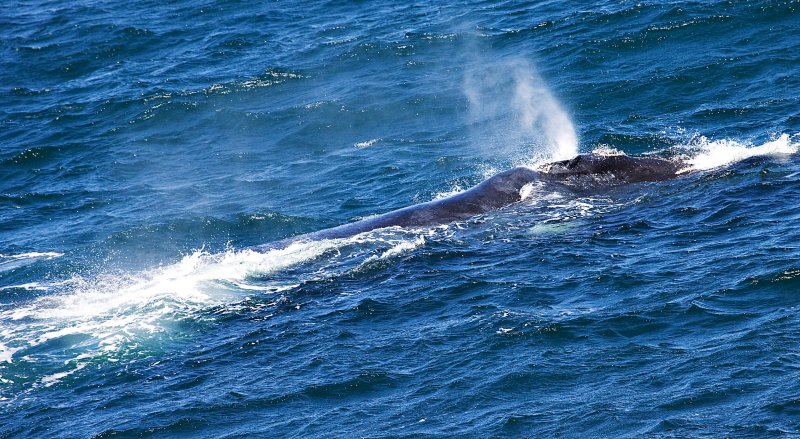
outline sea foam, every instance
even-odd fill
[[[684,161],[689,165],[683,172],[714,169],[752,157],[770,155],[787,155],[797,153],[800,144],[785,133],[774,139],[759,145],[733,140],[710,140],[705,137],[700,137],[686,145],[682,145],[680,149],[686,150],[688,158]]]
[[[27,362],[40,361],[39,350],[55,347],[60,351],[46,356],[59,359],[68,369],[40,378],[39,385],[49,386],[85,366],[87,362],[102,358],[112,361],[154,338],[170,338],[176,322],[186,319],[200,321],[210,318],[204,310],[219,306],[235,308],[247,298],[256,295],[268,296],[296,287],[300,281],[297,277],[288,276],[280,280],[267,279],[270,275],[319,258],[328,253],[333,260],[324,262],[332,267],[326,275],[326,268],[312,272],[310,276],[335,276],[341,248],[355,244],[364,250],[355,252],[355,257],[362,262],[391,258],[425,244],[424,238],[415,234],[410,238],[404,234],[376,233],[358,235],[347,239],[296,242],[284,248],[261,252],[250,250],[231,250],[214,254],[202,250],[194,251],[174,263],[132,273],[106,273],[94,276],[77,276],[64,280],[7,287],[53,292],[0,312],[0,363],[13,363],[21,359]],[[57,339],[57,344],[47,344]]]

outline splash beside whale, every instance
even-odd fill
[[[584,154],[569,160],[547,163],[539,171],[524,167],[517,167],[497,174],[466,191],[449,197],[407,207],[351,223],[298,236],[272,243],[251,247],[254,251],[266,251],[287,246],[293,242],[345,238],[377,229],[396,226],[401,227],[421,227],[445,224],[466,219],[522,201],[522,188],[528,184],[538,181],[563,185],[595,185],[599,183],[609,185],[666,180],[678,177],[683,166],[681,162],[657,158],[608,155]]]

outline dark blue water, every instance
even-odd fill
[[[800,434],[800,155],[800,3],[793,1],[552,2],[466,2],[438,5],[379,2],[120,2],[13,0],[0,8],[0,437],[525,437],[761,437]],[[419,230],[381,230],[343,240],[300,244],[261,255],[245,248],[322,229],[463,190],[498,171],[595,150],[683,157],[691,170],[674,181],[575,191],[535,187],[524,202],[469,221]]]

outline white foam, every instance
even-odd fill
[[[433,200],[438,200],[450,197],[451,196],[456,195],[465,191],[465,190],[462,186],[458,184],[454,184],[449,190],[437,193],[434,195]]]
[[[626,155],[625,153],[617,149],[605,144],[600,144],[597,148],[593,149],[592,154],[602,156],[617,156]]]
[[[5,362],[12,363],[12,358],[14,353],[20,349],[18,348],[12,348],[8,347],[1,342],[0,343],[0,363]]]
[[[390,259],[424,245],[425,236],[403,230],[385,230],[337,240],[295,242],[285,248],[262,252],[247,250],[210,254],[204,251],[196,251],[171,264],[131,273],[107,273],[90,277],[79,276],[53,283],[32,283],[26,287],[54,290],[51,294],[34,298],[13,308],[0,310],[0,363],[48,361],[58,358],[59,364],[79,364],[74,370],[50,374],[37,380],[42,386],[52,385],[92,361],[120,361],[123,355],[164,336],[171,338],[177,322],[187,318],[199,322],[213,318],[205,311],[220,306],[230,310],[240,309],[250,296],[273,294],[298,286],[298,276],[283,276],[279,272],[298,264],[309,262],[326,254],[330,257],[320,262],[323,266],[300,276],[316,279],[339,275],[340,271],[362,266],[364,261]],[[46,354],[25,354],[26,349],[44,345]],[[47,353],[53,340],[64,340],[70,347],[61,346],[61,342],[51,345],[58,353]],[[359,244],[345,251],[351,244]]]
[[[380,138],[376,138],[370,140],[359,142],[354,145],[355,147],[360,149],[365,148],[372,146],[381,140]]]
[[[40,383],[46,387],[52,386],[58,382],[65,377],[70,375],[84,368],[87,365],[84,363],[79,363],[75,368],[68,371],[53,374],[42,377]]]
[[[28,291],[46,291],[50,289],[51,285],[43,283],[35,282],[31,282],[29,283],[0,287],[0,291],[15,289],[22,289]]]
[[[535,191],[534,186],[532,183],[530,183],[525,185],[519,190],[520,195],[520,199],[523,201],[529,198],[534,192]]]
[[[155,304],[165,307],[178,303],[187,307],[206,306],[241,297],[219,285],[226,281],[236,285],[246,286],[248,290],[260,289],[246,283],[246,279],[253,275],[271,273],[314,258],[339,244],[335,241],[296,242],[285,248],[262,253],[250,250],[225,252],[218,254],[197,251],[184,257],[177,263],[136,273],[108,274],[89,279],[77,277],[68,281],[67,293],[40,298],[27,306],[19,307],[9,315],[15,321],[23,318],[46,319],[75,319],[82,321],[134,308],[151,307]]]
[[[521,201],[529,200],[532,196],[541,197],[547,197],[552,195],[555,193],[546,190],[546,184],[540,181],[535,181],[525,185],[521,188],[519,192]]]
[[[424,245],[425,244],[425,240],[424,236],[418,236],[413,240],[403,240],[384,252],[380,255],[374,255],[367,258],[363,264],[367,264],[379,260],[383,260],[395,257],[406,252],[413,250]]]
[[[710,140],[705,137],[700,137],[688,145],[681,147],[688,150],[688,157],[685,161],[688,166],[683,172],[714,169],[752,157],[771,155],[787,155],[797,153],[800,143],[792,141],[788,134],[783,134],[773,140],[760,145],[753,145],[748,143],[732,140]]]
[[[63,256],[63,253],[53,252],[29,252],[20,254],[8,255],[0,254],[0,272],[12,270],[23,266],[32,264],[40,260],[49,260]]]
[[[297,242],[285,248],[262,253],[249,250],[211,254],[198,250],[175,263],[133,273],[108,273],[93,277],[78,276],[50,284],[34,282],[16,287],[32,289],[54,289],[53,294],[32,299],[28,302],[0,312],[0,363],[11,362],[16,352],[44,344],[49,341],[76,334],[80,349],[79,357],[102,357],[112,361],[119,356],[115,353],[138,345],[153,334],[170,332],[176,320],[188,317],[204,320],[202,310],[214,306],[240,303],[245,298],[253,294],[271,294],[297,285],[284,282],[255,282],[253,277],[276,272],[318,257],[330,249],[346,244],[349,240],[329,240],[313,242]],[[62,374],[54,374],[41,379],[41,384],[48,385],[58,381],[72,371]],[[37,355],[21,357],[23,361],[37,361]]]
[[[55,252],[29,252],[13,255],[8,255],[0,254],[0,258],[14,260],[31,259],[35,259],[46,258],[51,259],[63,256],[63,253]]]
[[[539,223],[529,228],[528,232],[531,236],[554,235],[563,234],[568,232],[578,226],[577,225],[567,222],[547,223],[543,222],[544,223]]]

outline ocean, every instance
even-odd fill
[[[467,1],[442,3],[289,1],[77,1],[9,0],[0,10],[0,438],[72,437],[771,437],[800,435],[800,100],[800,1]],[[387,228],[343,239],[303,242],[261,253],[249,248],[455,194],[513,166],[531,166],[592,152],[683,159],[687,171],[671,181],[589,187],[580,190],[535,186],[521,203],[464,221],[423,228]]]

